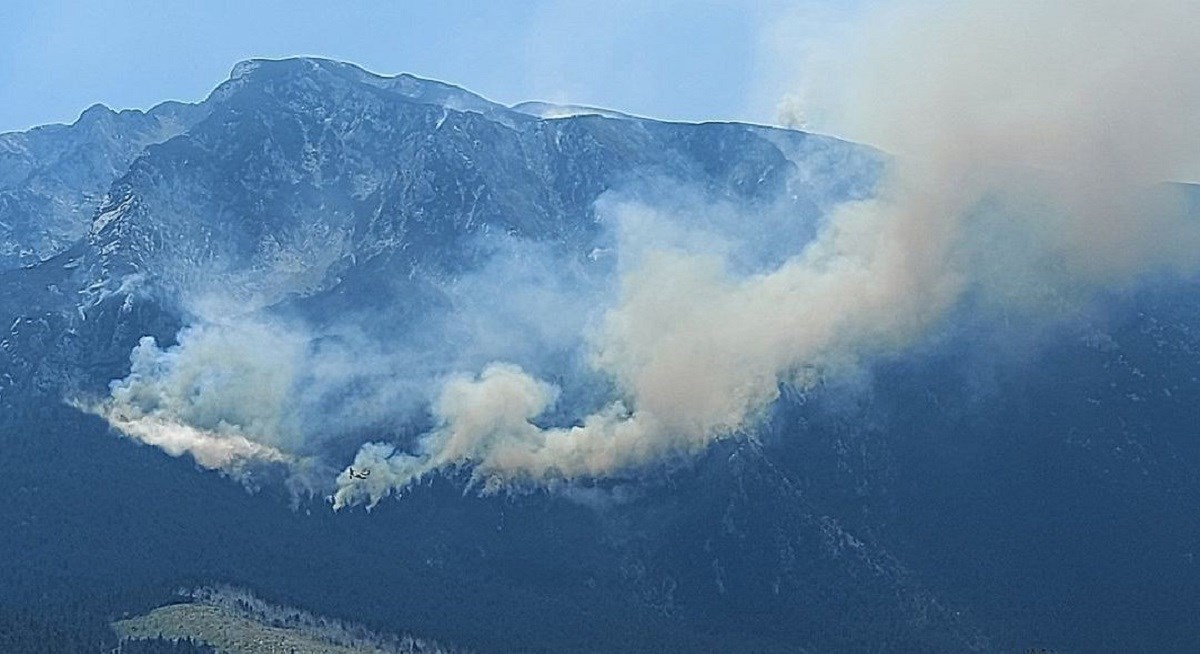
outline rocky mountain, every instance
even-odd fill
[[[163,142],[189,129],[205,113],[202,107],[179,103],[164,103],[147,112],[132,110],[115,112],[101,105],[90,107],[71,125],[48,125],[25,132],[0,135],[0,214],[5,217],[0,230],[0,267],[10,269],[39,262],[62,252],[86,233],[98,207],[112,182],[124,173],[132,162],[152,146]]]
[[[228,583],[251,589],[266,600],[367,625],[380,633],[409,632],[480,651],[1012,651],[1036,646],[1071,651],[1172,651],[1195,641],[1200,577],[1191,559],[1200,537],[1196,398],[1200,390],[1199,295],[1192,280],[1156,280],[1032,328],[1002,327],[965,309],[911,352],[874,363],[857,378],[786,390],[755,430],[626,478],[485,493],[461,469],[427,479],[399,500],[334,515],[319,488],[296,488],[276,470],[232,479],[117,436],[101,418],[76,408],[131,373],[131,354],[146,335],[167,349],[194,328],[216,329],[247,322],[290,325],[265,347],[284,349],[301,324],[306,351],[321,353],[364,338],[374,349],[352,349],[353,376],[342,358],[312,356],[324,366],[297,385],[337,379],[288,408],[311,456],[348,457],[371,429],[401,443],[427,426],[429,415],[354,400],[400,370],[484,362],[498,352],[560,374],[565,402],[585,401],[592,380],[573,377],[565,326],[536,324],[531,316],[554,315],[572,327],[587,310],[578,299],[604,293],[619,270],[607,202],[665,206],[694,220],[684,231],[720,223],[754,245],[746,268],[781,260],[811,239],[832,207],[872,196],[884,156],[862,146],[801,132],[729,123],[684,124],[533,103],[506,108],[456,87],[407,75],[384,78],[336,61],[245,61],[203,102],[116,113],[96,106],[74,123],[0,136],[0,314],[9,331],[0,342],[0,489],[9,498],[0,514],[9,534],[0,544],[0,602],[115,613],[137,610],[163,588]],[[484,301],[516,286],[532,289],[512,308]],[[370,367],[399,349],[407,356],[395,367]],[[335,434],[329,415],[361,418]],[[561,289],[546,270],[574,281]]]

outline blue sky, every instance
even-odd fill
[[[733,119],[773,122],[776,96],[785,92],[773,29],[795,7],[784,0],[527,1],[405,0],[201,0],[113,0],[99,3],[64,0],[6,0],[0,35],[0,132],[44,123],[73,121],[84,108],[98,101],[115,108],[145,108],[165,99],[198,100],[227,76],[233,64],[245,58],[320,55],[354,62],[380,73],[406,72],[449,81],[504,103],[535,99],[598,105],[661,118],[690,120]]]

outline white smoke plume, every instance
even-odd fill
[[[836,111],[804,111],[804,115],[838,116],[837,128],[899,155],[876,200],[841,207],[829,216],[818,236],[773,270],[739,275],[721,254],[673,244],[623,243],[619,297],[590,336],[593,365],[615,383],[617,400],[567,428],[545,428],[537,420],[554,402],[556,389],[507,363],[490,364],[479,377],[453,377],[433,406],[438,424],[410,454],[376,442],[363,446],[352,467],[371,474],[365,479],[342,473],[333,506],[376,502],[436,469],[468,465],[485,484],[619,475],[670,454],[691,452],[742,429],[777,397],[779,385],[913,343],[971,288],[1003,301],[1022,300],[1041,287],[1053,294],[1128,282],[1153,271],[1192,272],[1200,257],[1200,224],[1182,214],[1168,190],[1154,185],[1194,175],[1200,151],[1200,51],[1200,5],[1190,1],[1012,0],[908,4],[867,17],[858,44],[863,56],[836,70],[837,88],[812,82],[803,88],[825,90]]]
[[[363,442],[360,433],[378,433],[414,420],[426,410],[447,370],[479,368],[499,356],[543,372],[571,365],[597,291],[588,284],[589,270],[576,270],[545,247],[500,237],[486,242],[490,257],[480,270],[459,279],[447,280],[437,299],[446,305],[423,313],[418,321],[379,333],[379,326],[401,321],[378,311],[368,316],[339,316],[319,327],[303,319],[255,309],[221,296],[218,290],[205,286],[201,315],[167,347],[146,336],[130,354],[130,375],[113,382],[103,401],[75,401],[78,406],[104,417],[113,428],[132,439],[158,447],[173,456],[190,455],[200,466],[240,476],[262,463],[281,463],[292,467],[293,481],[306,489],[329,485],[331,476],[319,464],[343,441],[352,448]]]
[[[109,398],[88,407],[130,438],[161,448],[173,456],[190,454],[201,467],[237,472],[252,462],[290,463],[297,458],[292,452],[301,437],[290,400],[304,358],[305,342],[293,334],[267,328],[257,323],[244,323],[237,326],[202,326],[183,331],[178,345],[162,350],[152,337],[144,337],[131,354],[131,372],[126,378],[113,382]]]
[[[366,445],[352,467],[383,472],[363,480],[343,472],[334,499],[335,508],[365,498],[373,504],[392,490],[401,489],[430,471],[453,465],[471,465],[476,476],[493,485],[514,481],[542,482],[617,474],[670,455],[699,451],[717,438],[734,433],[777,397],[780,382],[802,381],[815,369],[837,368],[869,344],[877,348],[902,343],[920,331],[956,295],[958,277],[938,278],[928,265],[908,265],[901,249],[907,246],[898,219],[856,204],[834,219],[827,230],[800,254],[772,272],[741,277],[732,274],[719,254],[650,248],[622,279],[619,303],[607,313],[593,340],[595,367],[613,378],[623,397],[569,428],[543,429],[534,422],[554,401],[556,390],[516,367],[500,363],[489,366],[479,378],[459,377],[447,382],[434,409],[441,426],[425,437],[417,454],[397,453],[388,458],[386,445]],[[642,250],[631,243],[621,250]]]
[[[587,418],[580,426],[562,429],[543,429],[532,422],[554,402],[558,389],[527,374],[518,365],[497,363],[487,366],[478,378],[456,377],[446,382],[434,408],[443,426],[425,436],[421,444],[424,451],[416,455],[396,451],[394,447],[381,443],[367,443],[360,449],[352,465],[339,475],[333,501],[335,508],[368,500],[370,507],[393,492],[401,490],[430,471],[453,465],[473,465],[475,475],[493,485],[514,478],[514,474],[537,481],[586,476],[600,476],[662,456],[673,443],[646,437],[648,433],[662,433],[648,424],[648,415],[630,415],[619,402]]]

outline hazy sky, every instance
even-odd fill
[[[775,122],[775,104],[786,89],[781,81],[779,25],[797,22],[797,2],[784,0],[532,0],[528,1],[444,0],[110,0],[101,3],[73,0],[5,0],[0,40],[0,131],[23,129],[36,124],[72,121],[88,106],[99,101],[115,108],[144,108],[166,99],[197,101],[227,76],[234,62],[248,58],[310,54],[351,61],[380,73],[408,72],[451,82],[506,104],[531,99],[592,104],[671,120],[734,119]],[[849,0],[809,1],[804,6],[849,5]]]

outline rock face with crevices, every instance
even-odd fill
[[[49,125],[25,132],[0,134],[0,271],[36,264],[62,252],[87,233],[97,210],[113,182],[125,173],[131,164],[151,147],[181,134],[204,116],[204,106],[169,102],[148,111],[130,110],[115,112],[100,104],[89,108],[72,125]]]

